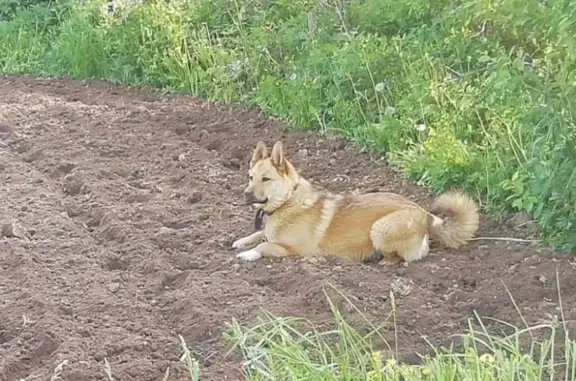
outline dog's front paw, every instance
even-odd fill
[[[250,240],[245,237],[237,240],[232,244],[232,248],[237,249],[241,249],[245,248],[250,245]]]
[[[262,256],[262,254],[256,250],[255,249],[251,249],[240,253],[236,255],[236,258],[241,259],[245,261],[254,261],[260,259]]]

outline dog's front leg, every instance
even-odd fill
[[[263,257],[276,257],[276,258],[294,255],[296,255],[281,245],[270,242],[263,242],[256,247],[252,249],[239,253],[236,257],[243,260],[248,261],[254,261],[259,259]]]
[[[232,245],[233,248],[240,249],[246,248],[246,247],[254,245],[257,243],[261,242],[263,237],[264,233],[263,231],[258,231],[246,237],[241,238],[235,241]]]

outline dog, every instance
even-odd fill
[[[237,240],[231,246],[236,249],[248,249],[237,254],[237,258],[247,261],[254,261],[264,257],[275,257],[300,256],[305,257],[330,255],[357,262],[364,262],[378,252],[384,264],[407,263],[422,259],[428,255],[430,238],[437,239],[450,248],[457,248],[467,243],[475,234],[479,226],[479,214],[477,205],[468,195],[453,191],[438,196],[429,211],[399,194],[382,192],[357,195],[336,195],[316,189],[311,183],[299,175],[295,167],[284,155],[282,141],[276,141],[270,154],[264,142],[258,142],[250,161],[249,183],[244,192],[246,202],[255,206],[266,216],[263,229]]]

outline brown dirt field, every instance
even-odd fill
[[[321,326],[328,326],[332,318],[322,287],[332,284],[345,293],[374,324],[381,324],[390,314],[389,292],[394,281],[401,279],[413,281],[412,292],[399,300],[397,322],[400,353],[409,362],[429,348],[422,335],[435,344],[449,344],[449,335],[463,332],[474,312],[518,324],[520,320],[503,284],[507,285],[528,323],[548,321],[559,312],[555,271],[559,271],[564,306],[576,306],[575,264],[537,244],[477,240],[459,251],[435,247],[429,257],[410,266],[388,267],[375,264],[351,264],[331,259],[307,260],[293,258],[246,263],[236,260],[230,243],[252,231],[254,211],[241,205],[250,153],[257,140],[264,139],[270,144],[281,137],[289,156],[305,176],[333,191],[395,191],[427,204],[431,194],[397,176],[383,161],[355,151],[341,139],[282,129],[281,124],[243,107],[218,105],[190,97],[163,95],[152,90],[126,88],[107,83],[5,76],[0,78],[0,216],[2,227],[0,242],[0,380],[47,380],[58,361],[69,360],[61,378],[65,380],[104,380],[104,358],[108,360],[118,381],[161,380],[167,367],[171,367],[171,380],[186,380],[180,364],[179,333],[183,336],[201,363],[201,380],[242,380],[238,356],[224,356],[228,346],[220,339],[226,323],[233,317],[246,324],[253,322],[262,306],[278,315],[306,317]],[[479,236],[527,236],[515,218],[500,221],[483,219]],[[362,328],[362,318],[340,301],[349,320]],[[576,308],[566,308],[566,320],[576,320]]]

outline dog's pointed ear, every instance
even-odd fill
[[[286,168],[286,163],[283,151],[283,146],[281,142],[282,141],[277,141],[273,147],[271,155],[271,163],[278,169],[282,172],[284,173]]]
[[[268,150],[265,143],[261,141],[260,140],[257,144],[252,156],[250,163],[250,168],[251,168],[259,161],[264,159],[268,157]]]

